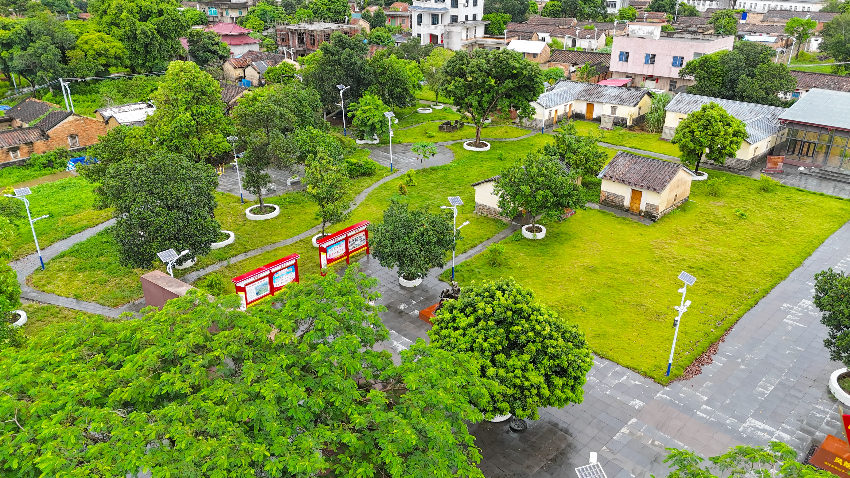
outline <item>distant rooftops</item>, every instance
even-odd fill
[[[850,76],[836,75],[832,74],[818,73],[791,70],[789,73],[797,79],[797,90],[802,90],[806,91],[815,88],[837,91],[850,92]]]

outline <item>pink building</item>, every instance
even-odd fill
[[[689,61],[703,55],[725,50],[731,50],[734,43],[734,36],[727,36],[665,32],[661,32],[661,23],[639,23],[629,23],[627,34],[614,37],[612,46],[610,70],[613,78],[632,78],[635,86],[672,91],[681,86],[693,84],[693,81],[679,78],[679,70]]]
[[[253,31],[246,29],[234,23],[215,23],[205,27],[205,31],[212,31],[218,34],[223,42],[229,46],[231,51],[231,57],[238,57],[250,51],[260,51],[260,41],[247,35]]]

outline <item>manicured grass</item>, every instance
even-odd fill
[[[799,57],[792,56],[789,68],[792,70],[796,70],[819,73],[832,73],[833,71],[831,65],[824,65],[830,63],[834,63],[835,59],[820,60],[817,58],[817,54],[806,52],[800,52]],[[812,65],[822,65],[824,66],[810,66]]]
[[[678,274],[683,269],[698,278],[696,284],[687,291],[692,304],[682,320],[671,379],[681,375],[685,367],[701,354],[767,293],[805,260],[824,240],[850,218],[850,201],[782,186],[770,193],[760,192],[753,179],[711,171],[710,176],[726,181],[720,197],[709,196],[704,182],[694,182],[690,201],[652,226],[648,226],[598,210],[583,210],[564,222],[547,224],[547,235],[542,241],[504,239],[506,263],[500,269],[488,266],[485,253],[459,266],[456,276],[461,283],[511,276],[532,289],[538,298],[558,311],[564,319],[579,325],[595,352],[665,384],[670,380],[664,376],[673,333],[674,306],[680,302]]]
[[[422,114],[416,111],[417,107],[426,105],[420,105],[412,107],[396,112],[396,116],[400,121],[393,127],[398,129],[427,122],[438,121],[443,122],[449,120],[453,121],[460,118],[460,114],[457,113],[449,107],[445,107],[441,109],[433,109],[432,113]]]
[[[454,132],[449,133],[439,132],[439,126],[440,122],[434,121],[402,130],[394,130],[393,143],[412,143],[420,141],[440,142],[467,139],[474,139],[475,135],[475,127],[468,125]],[[482,128],[481,137],[500,139],[520,137],[530,133],[531,131],[511,126],[486,126]],[[382,139],[386,142],[386,137]]]
[[[80,177],[70,177],[50,183],[42,184],[31,188],[32,192],[28,197],[33,218],[48,214],[48,217],[35,222],[35,230],[41,247],[44,248],[53,243],[108,220],[111,216],[111,209],[103,210],[95,210],[93,205],[95,198],[92,184]],[[21,207],[22,216],[12,222],[18,230],[10,242],[13,258],[18,258],[36,251],[26,214]],[[20,201],[13,199],[1,198],[2,201]]]
[[[630,147],[677,157],[681,154],[677,145],[671,143],[660,139],[660,135],[648,133],[632,131],[618,127],[611,131],[601,130],[598,123],[583,121],[575,121],[575,125],[579,134],[586,135],[594,134],[601,135],[601,141],[616,145]]]
[[[423,88],[415,93],[415,97],[420,100],[425,100],[433,102],[435,99],[435,94],[426,84]],[[451,98],[446,97],[441,94],[439,98],[439,103],[453,105]]]
[[[53,169],[31,168],[20,166],[10,166],[0,170],[0,189],[37,179],[62,171],[64,169]]]
[[[51,333],[50,327],[57,324],[80,322],[100,316],[58,306],[36,303],[30,303],[22,305],[22,309],[28,314],[28,320],[23,329],[25,334],[31,337],[36,337],[44,333]],[[104,320],[122,320],[118,319],[104,318]]]

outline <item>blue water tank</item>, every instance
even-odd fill
[[[747,19],[747,12],[742,12],[741,16],[741,20],[744,21]]]
[[[242,79],[241,84],[242,82],[242,86],[247,87],[251,87],[252,85],[251,81],[247,79]]]

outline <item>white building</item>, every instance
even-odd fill
[[[823,7],[824,3],[818,0],[746,0],[737,3],[736,8],[744,9],[749,12],[766,12],[774,10],[797,12],[817,12]]]
[[[454,51],[474,47],[476,43],[484,37],[484,32],[487,22],[483,21],[483,0],[416,0],[409,8],[412,18],[412,34],[420,39],[421,44],[433,43]]]

